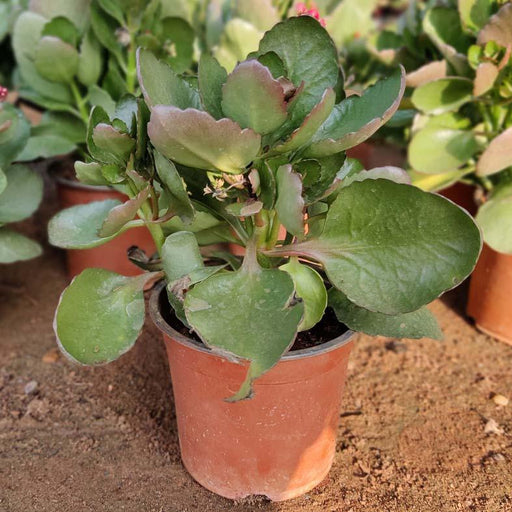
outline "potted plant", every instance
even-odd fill
[[[85,155],[86,129],[92,108],[99,104],[111,118],[116,115],[116,104],[131,101],[126,95],[137,93],[135,52],[138,45],[151,48],[178,72],[184,72],[192,66],[193,58],[194,31],[186,19],[177,16],[173,11],[172,2],[140,2],[72,0],[58,3],[51,0],[32,2],[18,17],[13,27],[12,42],[20,77],[19,96],[46,110],[40,124],[34,128],[27,150],[31,159],[38,157],[46,158],[78,152]],[[108,268],[127,275],[134,275],[140,271],[125,258],[127,248],[136,245],[147,251],[155,250],[153,242],[145,229],[135,229],[102,248],[81,252],[71,251],[67,253],[68,272],[72,277],[91,265]],[[52,167],[56,174],[58,194],[63,207],[105,199],[126,200],[125,196],[107,184],[76,182],[72,159],[59,159]]]
[[[508,28],[512,22],[512,5],[508,3],[500,8],[493,2],[459,2],[459,8],[444,6],[429,7],[422,12],[421,29],[438,52],[439,60],[422,67],[409,75],[412,89],[410,101],[418,111],[410,132],[408,155],[413,182],[424,189],[433,191],[448,188],[444,193],[474,214],[483,231],[485,246],[481,260],[472,278],[469,297],[468,314],[473,317],[481,330],[506,341],[512,342],[512,322],[508,297],[512,279],[512,189],[510,185],[512,174],[512,109],[510,101],[512,94],[512,63],[510,52],[512,38]]]
[[[29,217],[35,212],[42,198],[43,188],[43,181],[38,174],[25,165],[14,163],[22,152],[29,138],[30,132],[30,124],[21,112],[10,104],[2,102],[3,96],[6,96],[6,89],[0,88],[0,263],[6,264],[35,258],[41,254],[41,248],[39,244],[5,225],[17,222]]]
[[[60,348],[72,361],[92,365],[110,362],[132,348],[144,323],[143,288],[155,280],[164,279],[152,295],[150,311],[163,334],[169,354],[183,462],[194,478],[207,488],[231,499],[259,493],[279,501],[307,492],[326,476],[333,459],[341,393],[353,329],[371,334],[438,338],[441,330],[425,305],[463,280],[472,271],[482,244],[477,226],[468,214],[448,200],[409,185],[406,173],[389,167],[363,171],[343,153],[368,138],[395,113],[404,90],[404,71],[398,69],[359,96],[345,97],[336,48],[325,29],[312,17],[302,16],[280,22],[264,35],[256,52],[228,73],[210,54],[201,55],[197,81],[185,81],[147,50],[138,50],[138,75],[147,111],[139,100],[130,134],[116,133],[116,119],[110,123],[99,109],[93,110],[89,130],[96,145],[125,163],[120,175],[131,199],[123,204],[100,201],[80,210],[61,211],[49,224],[50,241],[58,246],[79,247],[102,243],[123,230],[144,222],[154,236],[159,258],[134,255],[149,272],[131,279],[102,269],[86,269],[62,294],[55,316],[55,330]],[[229,254],[201,255],[197,233],[188,230],[204,210],[232,231],[247,250],[243,262]],[[164,225],[178,217],[183,229],[165,236]],[[101,173],[101,163],[88,165],[91,175]],[[277,240],[280,225],[287,229],[285,240]]]

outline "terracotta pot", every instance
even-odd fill
[[[493,337],[512,345],[512,255],[498,253],[485,244],[476,267],[471,277],[467,312],[475,321],[477,328]]]
[[[68,273],[71,279],[87,268],[102,268],[113,271],[126,276],[132,276],[142,274],[142,270],[128,260],[127,249],[132,246],[137,246],[151,256],[155,251],[155,245],[150,233],[145,227],[138,227],[129,230],[106,244],[94,248],[81,250],[67,250],[66,253]],[[126,196],[110,188],[84,185],[77,182],[57,177],[57,191],[62,208],[109,199],[118,199],[122,201],[127,200]]]
[[[463,183],[458,182],[441,191],[440,190],[439,194],[465,209],[469,213],[474,216],[478,210],[474,195],[477,187]]]
[[[361,161],[365,169],[371,169],[376,167],[391,166],[405,168],[406,164],[406,158],[405,151],[398,147],[390,144],[375,142],[364,142],[356,146],[347,150],[347,156],[351,158],[355,158]]]
[[[279,363],[254,383],[254,397],[234,404],[224,401],[237,390],[245,375],[247,368],[246,362],[217,355],[203,345],[177,332],[161,314],[170,309],[161,284],[153,293],[150,306],[152,318],[163,334],[168,354],[173,387],[182,460],[192,477],[207,489],[230,499],[240,499],[249,495],[264,495],[275,501],[290,499],[309,491],[325,478],[333,462],[342,392],[346,378],[348,358],[352,346],[353,332],[348,331],[338,338],[319,346],[286,354]]]

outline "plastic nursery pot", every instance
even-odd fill
[[[161,282],[152,293],[150,308],[152,319],[163,333],[168,355],[173,387],[182,460],[186,468],[195,480],[207,489],[230,499],[239,499],[251,495],[264,495],[277,502],[298,496],[312,489],[326,477],[333,462],[341,400],[354,333],[349,331],[331,341],[312,348],[287,353],[277,365],[255,382],[253,398],[230,404],[224,400],[236,392],[245,375],[248,366],[240,360],[226,358],[214,353],[202,344],[177,332],[164,317],[169,308],[164,287]]]
[[[144,227],[138,227],[129,230],[107,243],[94,248],[81,250],[67,250],[66,254],[68,274],[71,279],[87,268],[102,268],[113,271],[126,276],[134,276],[144,272],[127,258],[127,249],[132,246],[137,246],[151,256],[155,251],[155,244],[148,230]],[[89,186],[57,176],[57,191],[62,208],[67,208],[75,205],[110,199],[117,199],[125,201],[128,197],[113,189],[107,187]]]
[[[471,277],[467,312],[475,321],[477,328],[486,334],[512,345],[512,301],[511,297],[512,283],[512,255],[498,253],[485,244],[476,267]]]
[[[469,213],[474,216],[478,210],[474,195],[477,187],[465,183],[457,182],[443,190],[440,191],[439,194],[465,209]]]

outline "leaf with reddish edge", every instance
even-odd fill
[[[417,87],[431,81],[446,77],[447,73],[447,64],[445,60],[435,61],[429,63],[406,75],[406,86],[411,87]]]
[[[505,47],[512,43],[512,4],[507,3],[494,15],[489,20],[487,24],[479,32],[477,41],[480,46],[488,42],[493,41],[499,45]]]
[[[145,188],[134,197],[128,200],[122,204],[115,207],[109,212],[98,233],[99,237],[109,237],[114,235],[120,231],[128,222],[134,219],[141,206],[148,197],[149,193],[149,188]]]
[[[341,186],[344,187],[348,186],[353,183],[363,181],[367,179],[385,179],[390,180],[396,183],[411,184],[411,178],[405,170],[395,166],[382,166],[384,167],[379,167],[368,170],[364,170],[356,174],[346,177],[342,182]]]
[[[473,96],[479,96],[484,94],[490,90],[493,86],[499,74],[499,70],[497,66],[491,62],[484,62],[479,64],[476,70],[476,74],[474,82],[473,91]]]
[[[255,246],[249,243],[242,267],[238,271],[218,273],[196,285],[186,294],[184,306],[188,322],[200,336],[204,343],[217,353],[233,355],[251,361],[245,380],[236,394],[226,400],[231,402],[250,398],[252,394],[252,382],[275,365],[281,357],[292,345],[302,318],[304,309],[302,302],[295,302],[294,283],[288,273],[277,269],[263,269],[258,265]]]
[[[238,65],[228,77],[222,89],[222,109],[226,116],[234,120],[243,128],[252,128],[256,133],[266,134],[275,130],[284,123],[287,117],[287,107],[284,90],[279,81],[275,80],[269,70],[256,60],[249,60]]]
[[[480,231],[469,214],[441,196],[424,192],[412,186],[397,183],[384,179],[359,181],[341,190],[329,210],[322,233],[303,242],[274,249],[265,253],[270,256],[292,255],[314,259],[322,264],[331,283],[345,294],[351,302],[368,310],[392,315],[414,311],[463,281],[473,270],[481,249]]]
[[[277,199],[275,204],[275,208],[279,221],[284,225],[287,230],[295,236],[303,236],[304,232],[304,200],[302,196],[302,180],[300,174],[293,171],[291,164],[286,164],[278,168],[276,176],[277,188]]]
[[[333,89],[327,89],[319,102],[306,117],[300,127],[295,130],[286,141],[274,148],[274,151],[281,153],[293,151],[310,142],[313,136],[329,116],[333,109],[335,102],[335,93]]]
[[[498,172],[512,165],[512,127],[506,130],[492,140],[478,160],[476,168],[476,174],[479,176],[487,176]]]
[[[387,78],[378,82],[366,90],[362,96],[350,96],[335,106],[329,117],[314,135],[312,144],[306,151],[306,156],[319,157],[334,154],[350,148],[359,144],[371,136],[385,123],[391,118],[398,108],[405,89],[405,69],[401,65],[399,69]]]
[[[229,119],[216,120],[208,113],[192,109],[181,110],[172,106],[158,105],[152,109],[150,121],[148,125],[148,134],[153,144],[161,154],[181,164],[191,167],[234,174],[239,174],[244,172],[247,165],[252,162],[259,152],[261,143],[260,135],[249,129],[242,129],[233,121]]]
[[[105,163],[113,163],[122,164],[126,162],[135,146],[136,142],[126,133],[122,133],[109,124],[105,123],[98,123],[93,129],[92,138],[96,147],[103,151],[109,161]]]

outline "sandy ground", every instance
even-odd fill
[[[180,462],[170,378],[161,337],[149,321],[135,349],[110,366],[92,369],[76,367],[57,355],[51,322],[60,291],[67,284],[61,252],[46,246],[44,256],[32,262],[0,267],[0,512],[92,511],[167,512],[209,511],[342,512],[438,512],[465,511],[512,512],[512,348],[476,332],[462,314],[466,294],[463,288],[432,305],[446,333],[444,342],[359,338],[352,355],[340,421],[336,458],[330,475],[320,486],[303,497],[284,503],[270,503],[261,497],[234,502],[217,497],[194,482]],[[25,222],[24,229],[44,241],[45,214],[38,221]],[[496,405],[495,393],[511,399],[509,405]],[[54,196],[49,190],[46,210],[51,210]]]

